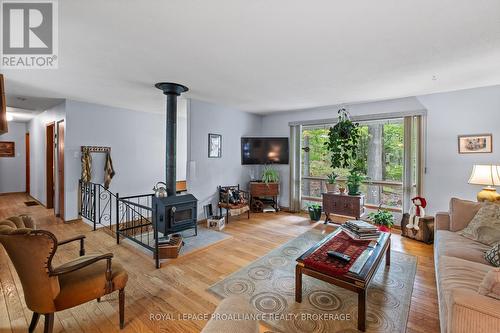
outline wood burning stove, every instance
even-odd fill
[[[197,217],[197,200],[192,194],[187,194],[183,195],[179,195],[162,198],[154,198],[153,207],[154,220],[156,225],[157,231],[161,233],[165,236],[182,231],[193,228],[195,229],[195,233],[197,234],[197,225],[196,221]]]
[[[167,97],[166,110],[167,115],[166,128],[166,177],[167,197],[154,197],[153,204],[153,224],[155,232],[159,232],[166,236],[170,234],[194,228],[197,235],[197,199],[191,194],[187,194],[177,195],[176,190],[176,131],[177,109],[177,97],[182,93],[188,91],[188,88],[179,84],[167,82],[162,82],[155,85],[159,90],[160,88]]]

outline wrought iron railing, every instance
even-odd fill
[[[155,244],[152,225],[153,218],[152,213],[152,194],[136,195],[137,196],[120,197],[117,193],[117,215],[118,217],[116,225],[117,243],[120,241],[119,236],[124,237],[154,252],[155,250]]]
[[[125,238],[151,251],[156,258],[156,265],[159,269],[158,252],[158,236],[154,233],[152,208],[153,194],[136,195],[134,196],[120,197],[118,193],[114,194],[105,188],[100,184],[89,182],[84,182],[80,180],[80,196],[79,215],[93,224],[93,230],[104,229],[107,231],[111,231],[111,235],[116,238],[117,244],[120,244],[120,238]]]
[[[80,195],[79,215],[89,221],[93,224],[93,230],[103,227],[105,227],[112,230],[113,212],[113,204],[115,196],[113,193],[108,190],[101,184],[89,182],[84,182],[81,180],[79,181]]]

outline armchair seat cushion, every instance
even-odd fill
[[[60,292],[54,301],[56,306],[57,311],[59,311],[73,307],[95,299],[105,295],[106,279],[105,273],[106,271],[106,260],[101,260],[86,267],[59,276]],[[128,275],[122,266],[118,263],[112,261],[112,273],[113,291],[124,288],[128,279]],[[93,255],[83,256],[59,266],[58,268],[72,266],[93,257]]]

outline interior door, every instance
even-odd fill
[[[30,143],[29,138],[30,140],[30,135],[31,134],[27,133],[25,135],[25,144],[26,164],[26,178],[25,176],[26,182],[26,192],[29,196],[30,194]]]
[[[46,126],[46,208],[54,208],[54,136],[55,124],[51,123]]]
[[[57,124],[57,134],[58,132],[57,138],[58,156],[57,160],[58,180],[58,199],[59,215],[61,219],[65,220],[64,201],[64,148],[65,130],[64,121],[59,121]]]

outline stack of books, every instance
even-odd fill
[[[373,225],[367,222],[359,220],[346,221],[347,222],[341,226],[344,232],[352,238],[356,240],[377,240],[381,234],[379,230]]]

